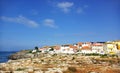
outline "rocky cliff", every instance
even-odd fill
[[[30,56],[29,54],[28,56],[29,50],[23,50],[19,52],[13,54],[8,57],[9,59],[14,60],[25,58],[29,58]],[[31,53],[31,55],[32,55],[32,54]]]

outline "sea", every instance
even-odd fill
[[[10,55],[17,52],[13,51],[0,51],[0,63],[3,63],[8,61],[9,60],[8,57]]]

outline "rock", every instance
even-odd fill
[[[87,72],[90,73],[98,73],[100,72],[89,71],[91,72]]]
[[[44,72],[40,70],[38,71],[34,71],[34,73],[44,73]]]
[[[28,67],[30,68],[24,70],[29,73],[34,73],[34,71],[33,67]]]
[[[26,55],[28,52],[29,51],[21,51],[19,52],[18,52],[9,56],[8,58],[14,60],[25,58],[28,58],[30,56]]]
[[[0,73],[11,73],[11,71],[0,71]]]
[[[14,71],[11,73],[27,73],[29,72],[23,71]]]
[[[119,63],[114,62],[111,64],[109,64],[109,59],[110,58],[101,58],[103,59],[96,57],[97,58],[86,56],[70,55],[64,54],[63,56],[62,54],[58,55],[51,56],[50,54],[46,54],[43,56],[41,56],[42,54],[40,55],[41,57],[26,58],[15,60],[10,60],[9,62],[5,63],[0,63],[0,71],[1,71],[0,73],[5,73],[9,72],[16,73],[71,73],[69,72],[78,73],[99,73],[97,72],[102,73],[110,73],[111,70],[111,73],[120,73],[120,66],[118,65]],[[29,56],[30,57],[35,54],[26,53],[25,55]],[[110,60],[120,60],[120,59],[115,58],[111,58]],[[71,60],[74,56],[75,59]],[[102,63],[97,63],[100,62]]]
[[[24,56],[27,58],[33,58],[34,56],[34,54],[29,53]]]
[[[33,71],[32,67],[31,69],[26,70],[29,72],[33,72]]]

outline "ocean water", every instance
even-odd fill
[[[8,57],[10,55],[16,52],[1,52],[0,50],[0,63],[7,62],[9,60]]]

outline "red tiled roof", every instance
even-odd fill
[[[82,44],[82,42],[78,42],[78,45],[81,46]]]
[[[56,50],[60,50],[60,46],[55,46],[54,49]]]
[[[93,43],[92,46],[103,46],[103,44],[99,43]]]
[[[45,46],[42,48],[49,48],[49,46]]]
[[[75,49],[77,49],[77,46],[70,45],[69,47]]]
[[[84,46],[80,49],[83,50],[91,50],[91,47],[89,46]]]
[[[86,44],[91,44],[91,42],[86,42]]]
[[[47,49],[48,48],[39,48],[39,52],[40,51]]]

